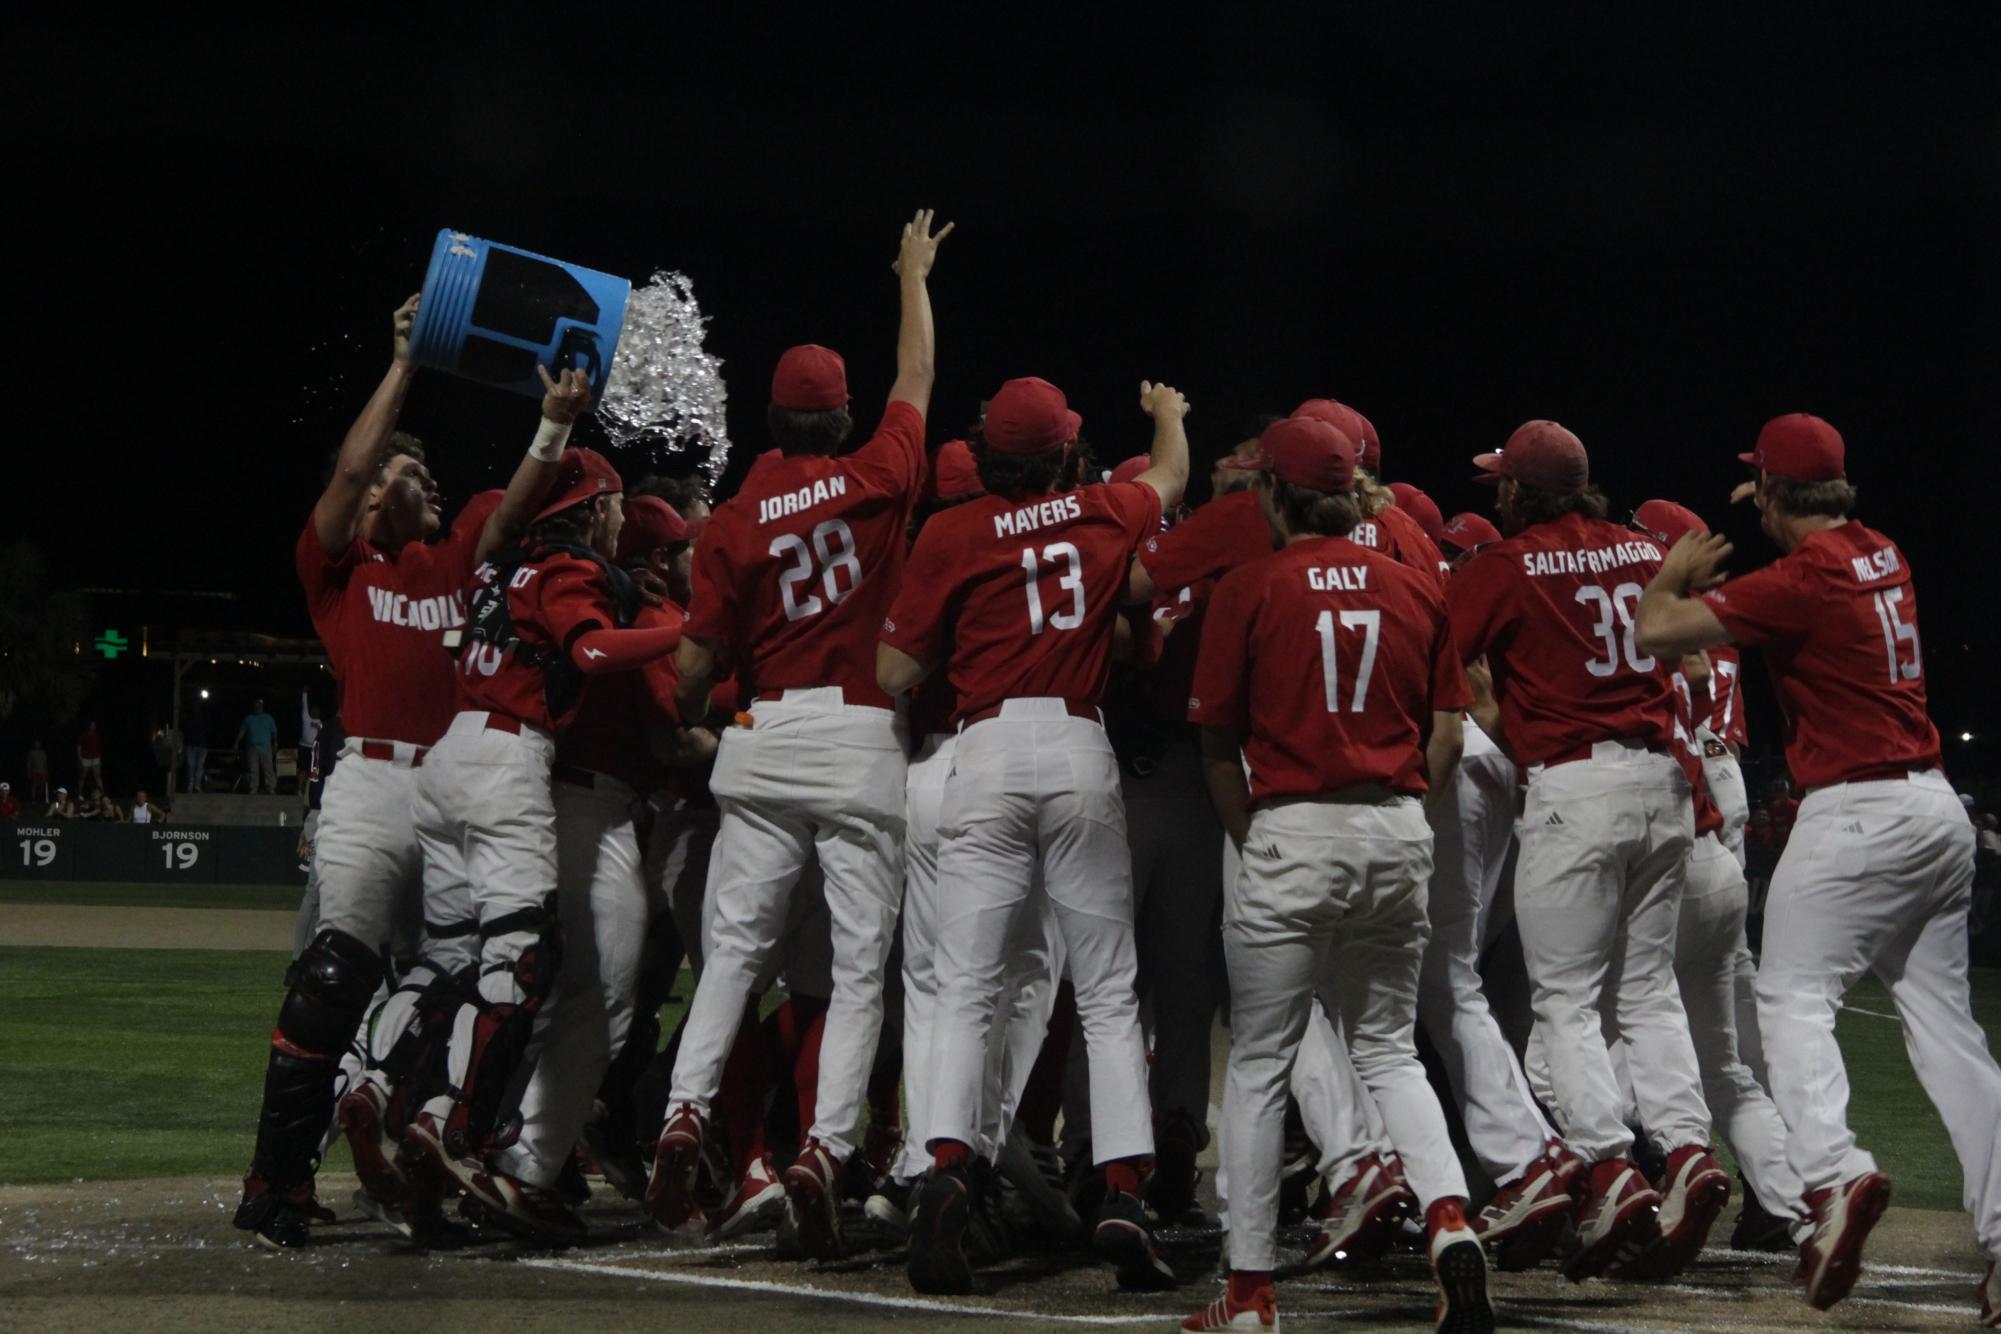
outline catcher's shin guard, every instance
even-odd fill
[[[380,957],[355,937],[330,929],[321,931],[294,962],[286,974],[289,988],[273,1031],[251,1175],[281,1188],[309,1180],[318,1166],[320,1144],[332,1117],[338,1062],[354,1038],[384,971]]]
[[[452,1108],[442,1129],[446,1150],[458,1156],[481,1157],[502,1146],[495,1137],[504,1099],[532,1035],[534,1018],[553,987],[560,966],[561,940],[552,897],[544,906],[510,913],[482,925],[483,949],[476,995],[454,1015],[451,1042]]]

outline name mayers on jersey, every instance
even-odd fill
[[[1657,544],[1644,540],[1634,540],[1603,547],[1580,550],[1539,550],[1521,552],[1521,559],[1525,573],[1532,576],[1546,576],[1568,574],[1597,574],[1624,566],[1664,560],[1663,552]]]
[[[1074,493],[1050,498],[1030,506],[995,515],[993,519],[997,537],[1010,537],[1034,531],[1046,525],[1081,517],[1082,511],[1078,498]]]
[[[463,591],[414,599],[391,589],[369,586],[367,591],[373,618],[379,622],[429,631],[465,626],[467,618]]]
[[[848,480],[845,476],[836,475],[794,490],[759,500],[759,523],[763,524],[795,514],[832,499],[847,495]]]

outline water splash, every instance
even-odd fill
[[[726,395],[720,360],[702,348],[706,324],[687,277],[679,272],[657,271],[647,283],[631,291],[617,353],[596,412],[614,444],[645,447],[656,461],[672,454],[703,452],[706,456],[699,465],[711,487],[716,484],[727,462],[730,447],[725,422]]]

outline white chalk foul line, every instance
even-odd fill
[[[1094,1315],[1046,1313],[814,1287],[810,1285],[734,1278],[669,1270],[646,1269],[584,1261],[556,1259],[528,1259],[517,1262],[530,1267],[779,1296],[797,1297],[900,1310],[1096,1326],[1161,1325],[1174,1317],[1157,1313],[1126,1315]]]
[[[1848,1012],[1890,1021],[1901,1022],[1900,1016],[1896,1014],[1888,1014],[1871,1010],[1853,1005],[1848,1005],[1843,1008]]]
[[[1982,1272],[1977,1270],[1950,1270],[1866,1262],[1863,1267],[1863,1276],[1884,1275],[1898,1277],[1955,1280],[1976,1284],[1982,1279]],[[1792,1254],[1733,1250],[1725,1248],[1706,1248],[1702,1253],[1703,1257],[1770,1266],[1795,1265],[1798,1258]]]

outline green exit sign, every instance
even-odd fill
[[[116,629],[107,629],[99,634],[93,643],[95,648],[105,659],[115,659],[130,649],[130,641]]]

